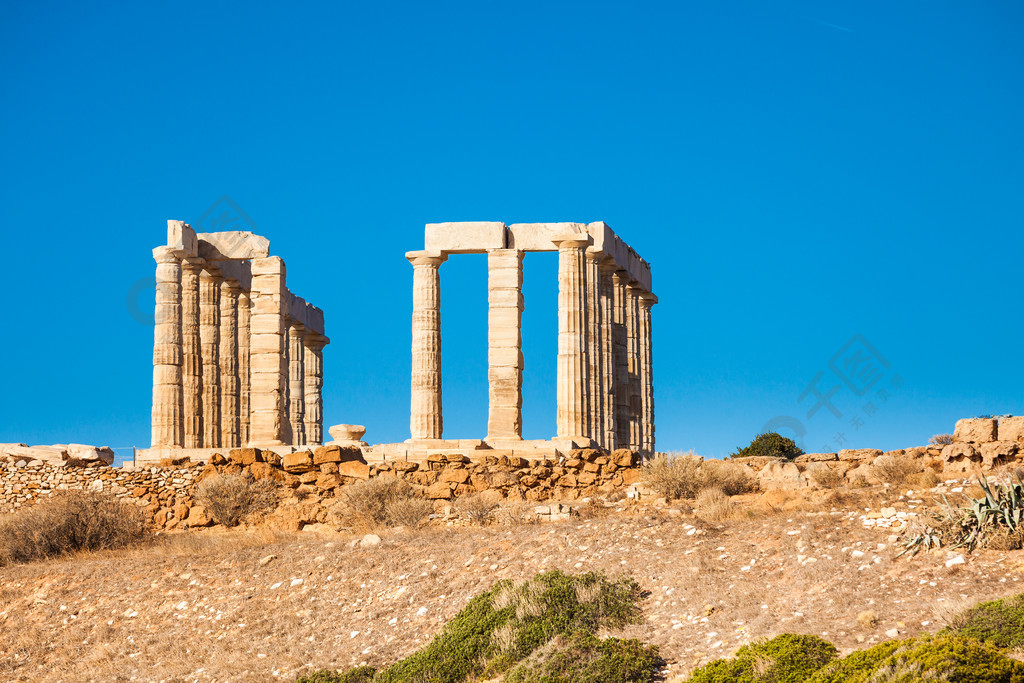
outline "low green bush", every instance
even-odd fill
[[[958,614],[951,620],[949,626],[941,633],[953,633],[974,638],[1002,650],[1013,650],[1024,649],[1024,594],[978,604]]]
[[[557,637],[536,652],[524,663],[514,669],[504,677],[505,683],[649,683],[654,680],[655,673],[664,663],[658,652],[658,648],[632,639],[626,640],[614,638],[599,639],[591,633],[577,632],[571,639]]]
[[[748,446],[740,448],[730,456],[735,458],[756,456],[777,457],[792,459],[804,454],[792,439],[786,438],[775,432],[767,432],[755,436]]]
[[[551,666],[550,674],[538,674],[541,678],[530,678],[532,665],[522,671],[523,681],[579,683],[605,681],[649,681],[660,662],[656,650],[634,641],[601,641],[595,637],[599,629],[617,629],[632,623],[639,623],[641,590],[634,580],[627,577],[611,580],[599,573],[570,575],[551,570],[519,585],[507,580],[498,583],[490,590],[473,598],[425,648],[376,673],[366,671],[361,678],[339,678],[356,674],[355,670],[340,674],[322,670],[306,676],[309,683],[408,683],[426,681],[433,683],[453,683],[480,678],[496,678],[547,645],[550,657],[537,663],[538,667]],[[561,651],[556,643],[567,644]]]
[[[717,660],[697,669],[689,679],[690,683],[801,683],[823,666],[836,658],[837,650],[832,644],[816,636],[786,633],[771,640],[754,643],[741,647],[734,658]]]
[[[350,670],[343,673],[339,673],[327,670],[320,670],[307,675],[301,676],[297,679],[297,683],[373,683],[377,671],[374,667],[366,666],[362,666]]]
[[[920,681],[948,681],[952,683],[1024,683],[1024,663],[1008,658],[996,649],[975,639],[957,635],[939,635],[883,643],[865,651],[857,652],[823,668],[807,679],[806,683],[874,683],[879,680],[888,683],[916,683]]]

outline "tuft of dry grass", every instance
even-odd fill
[[[903,456],[894,456],[885,455],[877,457],[871,466],[874,476],[882,482],[895,486],[902,486],[912,477],[922,472],[922,467],[911,458]]]
[[[699,473],[699,490],[709,489],[718,489],[730,496],[748,493],[756,490],[757,485],[748,468],[735,463],[719,460],[706,460],[701,465]]]
[[[694,510],[697,517],[707,522],[714,523],[725,521],[731,519],[736,516],[739,509],[730,499],[729,495],[720,488],[710,487],[702,490],[697,496],[694,503]]]
[[[138,506],[123,502],[111,496],[81,491],[69,491],[56,493],[31,507],[9,515],[0,522],[0,565],[42,559],[85,550],[97,550],[124,547],[141,542],[147,535],[144,517]]]
[[[929,444],[934,445],[941,446],[948,445],[953,443],[953,435],[946,433],[933,435],[929,440]]]
[[[739,464],[718,460],[703,460],[692,451],[679,454],[659,454],[643,465],[643,482],[668,500],[680,498],[694,499],[702,491],[709,488],[719,489],[728,495],[737,495],[750,492],[756,489],[756,483],[747,468]]]
[[[431,501],[425,499],[408,497],[403,497],[388,501],[385,505],[385,516],[389,524],[397,526],[404,526],[414,528],[418,527],[426,521],[433,512],[433,505]]]
[[[670,454],[660,453],[643,464],[642,479],[643,483],[668,500],[694,497],[699,489],[701,458],[691,450],[685,453],[676,453]]]
[[[216,522],[229,527],[237,526],[240,522],[254,514],[264,511],[277,503],[277,486],[273,480],[267,479],[256,481],[250,476],[239,474],[218,475],[204,478],[197,487],[195,495],[196,502],[204,507]]]
[[[409,526],[418,523],[432,512],[432,504],[428,501],[419,499],[414,488],[406,481],[387,475],[382,475],[358,482],[344,487],[343,497],[350,507],[350,512],[358,526],[371,530],[385,526]],[[415,520],[411,525],[410,520]]]
[[[457,499],[455,508],[459,515],[467,519],[476,525],[483,526],[489,523],[495,519],[495,513],[499,505],[490,499],[478,493],[468,496],[464,496]]]
[[[838,488],[842,485],[845,478],[843,474],[837,470],[829,467],[823,463],[815,463],[809,469],[810,475],[816,485],[822,488],[833,489]]]

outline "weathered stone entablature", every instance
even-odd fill
[[[458,222],[427,224],[423,250],[405,254],[414,268],[411,425],[411,442],[434,450],[465,445],[443,440],[440,315],[440,267],[451,254],[488,254],[488,356],[489,412],[487,437],[479,442],[481,448],[520,450],[516,443],[522,441],[522,382],[524,367],[521,336],[523,263],[525,252],[558,252],[557,438],[562,450],[580,447],[623,448],[652,453],[655,447],[651,326],[651,308],[657,299],[652,292],[651,266],[604,223],[546,223]]]
[[[323,384],[322,350],[329,340],[324,334],[324,313],[287,289],[284,260],[269,253],[269,240],[247,231],[197,233],[183,221],[168,222],[167,244],[152,251],[157,262],[152,427],[152,456],[158,458],[168,449],[224,449],[250,445],[269,446],[319,444],[323,439],[321,388]]]

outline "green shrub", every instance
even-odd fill
[[[837,650],[832,644],[816,636],[791,634],[783,634],[773,639],[744,646],[739,649],[734,659],[719,659],[696,670],[688,681],[695,683],[801,683],[823,666],[837,657]]]
[[[826,666],[807,679],[807,683],[916,683],[920,681],[949,681],[957,683],[1024,683],[1024,663],[1010,659],[994,648],[971,638],[947,635],[938,637],[926,636],[920,638],[886,642],[864,651],[853,653],[839,661]]]
[[[518,587],[509,581],[501,581],[489,591],[474,598],[425,648],[379,673],[375,681],[381,683],[421,680],[453,683],[486,673],[492,678],[503,672],[555,637],[569,637],[580,631],[594,633],[600,628],[617,628],[640,621],[640,589],[634,580],[624,577],[613,582],[600,574],[566,575],[556,570],[540,574]]]
[[[107,495],[78,491],[56,492],[32,506],[6,516],[0,520],[0,565],[48,558],[76,551],[109,549],[128,546],[146,539],[147,531],[144,516],[139,507]]]
[[[326,670],[319,670],[307,675],[301,676],[297,679],[296,683],[372,683],[377,672],[374,667],[366,666],[361,666],[342,673]]]
[[[754,456],[777,457],[792,459],[804,453],[792,439],[786,438],[775,432],[767,432],[756,436],[747,447],[739,448],[732,454],[733,458]]]
[[[1024,593],[998,600],[980,603],[956,615],[941,633],[952,633],[973,638],[1002,650],[1014,650],[1024,648]]]
[[[615,638],[600,639],[590,633],[578,632],[569,639],[557,637],[538,650],[523,664],[517,667],[504,677],[505,683],[650,683],[658,669],[664,664],[656,646],[645,645],[636,640],[623,640]]]

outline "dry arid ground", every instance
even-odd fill
[[[948,567],[952,554],[944,550],[897,559],[891,529],[866,528],[864,514],[887,505],[915,513],[928,503],[886,489],[820,494],[815,501],[786,502],[787,495],[734,497],[736,519],[713,523],[696,518],[684,502],[671,508],[628,503],[584,509],[582,518],[542,524],[381,531],[380,545],[352,548],[355,534],[277,533],[263,530],[205,531],[166,535],[145,547],[0,568],[0,679],[63,681],[236,681],[290,679],[313,668],[391,663],[423,645],[474,596],[502,578],[525,579],[544,569],[632,574],[649,593],[643,603],[647,622],[624,633],[658,645],[669,662],[666,679],[680,679],[698,663],[726,655],[750,640],[785,632],[818,634],[845,650],[941,628],[944,616],[970,602],[1024,592],[1024,552],[980,551]]]

